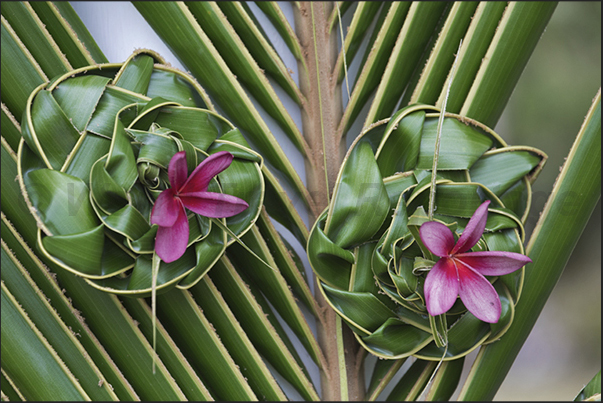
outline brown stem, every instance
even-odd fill
[[[316,207],[312,214],[314,221],[328,205],[338,172],[345,154],[345,143],[337,134],[337,128],[343,114],[342,107],[341,86],[332,74],[337,58],[337,30],[328,31],[328,17],[333,10],[334,2],[302,2],[295,9],[295,27],[302,49],[303,60],[298,62],[300,89],[308,101],[302,107],[302,118],[303,132],[310,149],[309,158],[306,162],[306,177],[308,189]],[[322,400],[339,401],[347,395],[348,400],[362,400],[364,396],[364,386],[363,371],[357,370],[358,344],[349,328],[344,324],[342,337],[345,348],[345,357],[347,381],[347,391],[341,390],[339,367],[337,324],[338,316],[324,299],[321,293],[317,290],[316,299],[321,311],[321,317],[317,325],[318,341],[326,357],[327,365],[321,373]]]
[[[299,9],[295,8],[295,25],[302,49],[303,62],[298,63],[300,80],[300,89],[305,96],[307,101],[302,109],[302,118],[303,132],[311,151],[309,159],[306,163],[306,175],[308,188],[319,210],[313,212],[315,217],[326,207],[345,153],[345,143],[340,141],[335,135],[338,124],[342,116],[341,86],[337,84],[331,73],[337,58],[337,39],[335,29],[329,36],[327,26],[327,18],[333,6],[332,2],[301,2]]]

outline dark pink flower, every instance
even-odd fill
[[[500,276],[516,271],[532,260],[528,257],[518,253],[499,251],[468,252],[480,239],[485,229],[489,199],[479,206],[469,221],[466,227],[456,243],[452,231],[443,224],[433,221],[423,223],[420,228],[420,237],[427,249],[440,258],[427,275],[424,286],[426,306],[430,315],[435,316],[445,313],[453,306],[458,294],[466,308],[475,316],[484,322],[497,323],[501,314],[501,305],[499,297],[493,286],[484,276]]]
[[[168,168],[168,177],[172,187],[163,191],[156,200],[152,210],[150,223],[159,225],[155,241],[155,250],[158,256],[166,263],[173,262],[182,256],[186,250],[189,236],[189,226],[185,207],[200,215],[213,218],[221,218],[233,216],[248,208],[248,203],[241,199],[234,196],[220,193],[206,192],[212,178],[227,168],[231,163],[234,157],[231,153],[224,151],[213,154],[199,164],[187,179],[187,167],[185,150],[173,155]]]

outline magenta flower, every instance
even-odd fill
[[[493,286],[484,276],[500,276],[516,271],[532,260],[528,257],[518,253],[500,251],[468,252],[480,239],[485,229],[489,199],[479,206],[469,221],[466,227],[456,243],[452,231],[443,224],[433,221],[423,223],[420,228],[420,237],[427,249],[440,258],[427,275],[424,285],[425,298],[427,310],[431,316],[436,316],[447,312],[455,302],[458,294],[468,311],[484,322],[497,323],[501,314],[501,305],[499,297]]]
[[[212,178],[227,168],[231,163],[234,157],[231,153],[224,151],[213,154],[199,164],[187,179],[187,167],[185,150],[175,154],[170,161],[168,169],[168,177],[172,187],[165,190],[159,195],[153,207],[150,223],[159,225],[155,241],[155,250],[158,256],[166,263],[173,262],[182,256],[186,250],[189,236],[189,228],[187,215],[185,207],[200,215],[213,218],[221,218],[233,216],[248,208],[248,203],[241,199],[234,196],[220,193],[206,192]]]

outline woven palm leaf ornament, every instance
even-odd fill
[[[430,361],[453,360],[464,356],[481,345],[495,341],[503,335],[513,320],[515,306],[520,298],[527,259],[523,254],[524,226],[531,205],[531,186],[548,158],[542,151],[530,147],[510,146],[491,129],[473,119],[441,111],[431,105],[415,104],[401,109],[390,118],[375,123],[364,130],[349,148],[337,178],[330,204],[318,218],[311,231],[307,246],[309,261],[317,277],[318,288],[330,305],[351,328],[360,344],[370,352],[382,358],[397,359],[411,356]],[[437,166],[434,170],[434,156],[440,115],[442,119]]]
[[[29,97],[22,126],[23,136],[18,153],[18,176],[25,199],[38,223],[38,244],[44,254],[60,266],[84,278],[93,287],[116,294],[143,297],[175,287],[188,288],[197,283],[222,255],[226,247],[251,228],[260,213],[264,195],[264,180],[261,172],[262,158],[252,150],[237,128],[215,112],[203,89],[189,76],[166,65],[164,60],[155,52],[140,49],[122,64],[101,64],[78,69],[38,87]]]

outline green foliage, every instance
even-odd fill
[[[532,201],[531,186],[543,167],[546,155],[533,147],[509,145],[486,126],[495,127],[557,3],[338,2],[312,3],[133,2],[133,6],[188,70],[188,74],[169,67],[155,51],[137,50],[128,60],[110,63],[68,2],[2,2],[2,398],[9,400],[377,400],[448,400],[456,390],[467,352],[481,348],[460,398],[492,399],[556,283],[600,195],[600,95],[596,98],[525,251],[535,262],[523,271],[494,281],[505,308],[501,322],[491,326],[474,319],[460,304],[437,323],[424,312],[421,274],[433,264],[433,256],[423,253],[416,231],[424,217],[430,185],[436,119],[459,40],[459,72],[453,79],[438,168],[435,217],[459,234],[482,198],[493,200],[481,249],[524,251],[525,226]],[[171,156],[180,149],[192,152],[189,170],[209,154],[228,149],[236,160],[212,185],[214,190],[244,198],[251,205],[248,213],[223,221],[250,250],[240,246],[218,226],[190,214],[190,248],[181,260],[158,268],[157,324],[150,300],[154,228],[147,223],[155,196],[167,186],[166,168]],[[282,144],[289,141],[305,162],[305,183]],[[434,339],[434,329],[448,329],[448,355]],[[566,192],[577,196],[572,216],[562,214]],[[286,65],[275,45],[281,41],[298,65]],[[596,398],[596,383],[597,376],[576,399]],[[345,108],[341,86],[352,84]],[[358,69],[355,80],[347,80],[351,66]],[[314,274],[304,267],[305,248]],[[366,350],[386,360],[369,361]],[[355,139],[346,154],[345,138]],[[311,232],[301,218],[309,215]],[[302,125],[293,118],[299,111]]]

